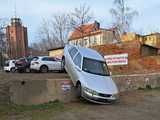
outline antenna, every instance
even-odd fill
[[[17,15],[17,9],[16,4],[16,0],[15,0],[14,7],[14,16],[16,19]]]

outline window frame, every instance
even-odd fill
[[[73,62],[78,68],[82,69],[82,60],[83,58],[80,52],[77,52],[75,56],[74,57]],[[77,58],[79,54],[81,58],[80,65],[80,66],[75,63],[76,56]]]
[[[72,59],[73,61],[74,59],[74,58],[77,54],[78,53],[78,49],[75,47],[73,47],[68,50],[69,54]],[[75,48],[76,51],[75,53],[72,57],[71,53]]]

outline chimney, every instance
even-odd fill
[[[99,22],[95,20],[94,25],[95,23],[95,28],[98,29],[100,29],[100,23]]]

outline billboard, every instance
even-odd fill
[[[104,57],[106,61],[107,65],[128,65],[128,54],[126,53],[122,54],[108,55],[104,56]]]

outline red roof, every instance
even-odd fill
[[[94,23],[93,24],[89,24],[83,25],[75,29],[72,33],[69,39],[69,40],[73,40],[78,38],[82,38],[80,37],[88,35],[92,32],[95,32],[99,30],[100,29],[98,24]]]

